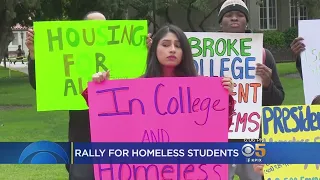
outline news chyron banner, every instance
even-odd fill
[[[207,142],[179,142],[155,143],[135,142],[81,143],[40,141],[36,142],[0,142],[0,164],[98,164],[103,165],[108,164],[109,168],[104,169],[104,173],[109,174],[115,171],[123,172],[130,169],[134,172],[140,169],[153,169],[147,172],[154,176],[154,172],[159,172],[177,168],[185,172],[190,171],[195,172],[193,174],[206,169],[205,164],[214,164],[214,169],[218,171],[224,164],[267,164],[266,166],[278,167],[283,169],[292,167],[296,164],[305,164],[311,166],[310,164],[320,164],[320,156],[315,156],[320,148],[320,143],[296,142],[294,143],[290,142],[234,143],[222,142],[213,143]],[[309,153],[300,153],[307,149]],[[179,175],[169,173],[168,176]],[[305,173],[300,175],[307,177]],[[266,176],[270,175],[267,171]],[[111,178],[108,176],[103,179]]]
[[[146,78],[115,80],[111,80],[100,83],[90,82],[88,86],[91,138],[92,142],[138,142],[149,143],[156,146],[157,143],[186,142],[228,142],[229,95],[227,90],[222,85],[222,78],[218,77],[185,77],[175,78],[172,77],[168,78]],[[189,178],[194,179],[202,179],[206,177],[213,179],[220,177],[225,180],[228,175],[228,165],[211,163],[206,165],[194,164],[195,173],[190,174]],[[111,175],[118,179],[125,179],[131,176],[131,168],[136,165],[125,166],[121,163],[112,165],[113,172],[109,172],[110,163],[94,165],[95,179],[109,179]],[[177,167],[178,162],[173,162],[169,167],[162,164],[155,164],[155,166],[160,172],[167,171],[171,171],[176,173],[181,169],[189,168],[187,163]],[[152,179],[160,178],[157,170],[148,176]],[[143,173],[135,175],[138,179],[145,176]],[[127,171],[121,171],[123,167],[126,167]],[[146,163],[143,168],[150,167]]]

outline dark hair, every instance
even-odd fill
[[[94,13],[98,13],[103,14],[101,12],[97,11],[90,11],[86,14],[85,15],[83,18],[85,20],[87,20],[89,15]]]
[[[194,63],[191,48],[187,38],[183,31],[178,27],[173,25],[165,25],[159,29],[153,37],[153,41],[148,53],[147,62],[147,68],[144,77],[161,77],[162,73],[162,67],[157,57],[157,50],[159,41],[168,33],[170,32],[176,35],[180,43],[180,46],[182,50],[182,60],[180,64],[175,68],[175,74],[176,76],[185,77],[193,77],[198,76]]]
[[[320,95],[316,96],[313,100],[311,104],[314,105],[319,105],[320,103]]]

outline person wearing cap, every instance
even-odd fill
[[[281,105],[284,99],[285,94],[277,72],[276,63],[274,58],[272,54],[268,49],[264,49],[265,54],[264,63],[257,63],[256,68],[256,75],[261,76],[263,88],[262,93],[262,106],[270,106]],[[248,30],[249,15],[249,11],[245,3],[241,0],[226,0],[221,7],[218,16],[221,30],[219,32],[234,33],[253,33],[249,28]],[[233,180],[234,174],[238,175],[241,180],[260,180],[264,178],[261,175],[261,174],[255,172],[253,168],[252,164],[241,164],[237,165],[233,164],[229,166],[229,180]],[[229,142],[243,142],[243,140],[236,139],[236,140],[229,139]],[[260,127],[260,138],[262,134]]]

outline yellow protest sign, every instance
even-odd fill
[[[37,107],[38,111],[60,110],[79,110],[88,109],[86,103],[81,94],[87,86],[87,82],[91,80],[94,73],[110,70],[110,79],[136,78],[142,75],[145,71],[147,55],[147,48],[146,41],[148,30],[146,20],[114,20],[110,21],[92,20],[88,21],[61,21],[39,22],[34,23],[35,39],[36,87],[37,85]]]
[[[262,137],[265,142],[320,142],[320,132],[319,128],[320,124],[320,105],[297,105],[295,106],[283,106],[263,107],[263,133]],[[292,165],[288,164],[266,164],[264,170],[265,180],[305,180],[315,178],[319,179],[320,168],[319,170],[320,165],[302,164],[296,164]],[[307,152],[300,152],[303,153],[309,153]]]

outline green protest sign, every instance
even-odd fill
[[[147,53],[146,37],[148,32],[147,21],[141,20],[129,20],[97,21],[92,20],[88,21],[61,21],[39,22],[34,23],[35,39],[35,53],[36,75],[37,97],[37,111],[67,110],[81,110],[88,109],[86,103],[81,94],[87,86],[88,81],[91,81],[93,73],[110,70],[110,79],[136,78],[140,76],[144,73],[146,65]]]

